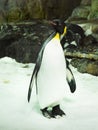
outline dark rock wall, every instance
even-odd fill
[[[79,18],[81,19],[88,20],[98,19],[98,0],[82,0],[79,6],[74,9],[71,16],[70,20],[76,19],[80,19]]]
[[[98,19],[98,0],[0,0],[0,23],[7,22],[14,22],[27,20],[36,19],[50,19],[57,18],[68,19],[69,16],[74,17],[76,17],[86,19]]]
[[[37,55],[43,43],[49,36],[53,31],[53,29],[46,21],[42,20],[34,20],[31,22],[14,23],[6,24],[2,24],[0,27],[0,58],[7,56],[11,57],[15,59],[19,62],[25,63],[36,62]]]
[[[0,23],[7,22],[14,22],[26,20],[35,19],[35,18],[38,19],[44,19],[61,18],[68,18],[68,17],[71,13],[73,9],[74,8],[79,5],[81,0],[74,0],[76,1],[70,0],[0,0]]]
[[[45,13],[45,18],[49,19],[52,18],[65,18],[65,19],[69,17],[67,16],[70,16],[72,12],[72,11],[75,7],[79,5],[81,0],[73,0],[75,1],[71,0],[42,0],[43,9]]]
[[[91,0],[91,11],[89,17],[89,19],[98,19],[98,0]]]

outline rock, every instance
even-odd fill
[[[98,62],[96,61],[97,62],[91,61],[93,62],[89,61],[89,63],[87,65],[86,72],[93,75],[98,76]]]
[[[1,24],[5,22],[6,22],[5,16],[6,16],[5,12],[2,10],[0,10],[0,22]]]
[[[98,20],[97,23],[92,24],[91,28],[92,32],[92,34],[96,39],[98,42]]]
[[[96,38],[92,35],[91,34],[87,36],[83,39],[83,42],[85,49],[88,48],[89,45],[91,49],[94,49],[90,46],[93,46],[97,44],[98,44]]]
[[[39,19],[40,17],[40,19],[44,17],[44,12],[43,11],[42,4],[41,0],[32,0],[34,1],[30,0],[29,1],[27,4],[27,9],[31,20],[32,19]]]
[[[6,7],[7,14],[6,18],[7,16],[7,21],[5,22],[15,22],[19,21],[26,20],[29,18],[29,13],[28,12],[27,5],[28,1],[26,0],[8,0],[6,3],[7,9]]]
[[[92,24],[92,33],[98,34],[98,23],[96,24]]]
[[[77,0],[73,1],[73,2],[73,4],[70,4],[72,1],[73,0],[1,0],[0,3],[0,16],[1,22],[0,22],[1,24],[4,19],[6,23],[7,22],[13,22],[29,20],[36,19],[49,19],[58,18],[67,19],[71,14],[73,9],[78,5],[79,5],[81,0]]]
[[[66,48],[65,55],[66,57],[67,55],[67,57],[72,59],[71,62],[72,65],[76,68],[77,68],[78,71],[82,73],[88,73],[93,75],[98,76],[98,42],[96,38],[93,35],[89,34],[91,35],[86,35],[88,36],[84,37],[83,42],[83,46],[79,46],[76,48],[71,48],[70,46]]]
[[[78,71],[82,73],[86,73],[91,74],[95,76],[98,76],[98,61],[93,61],[85,59],[73,59],[71,62],[72,65],[77,68]]]
[[[22,38],[20,39],[19,40],[12,43],[11,45],[6,48],[6,55],[13,58],[17,61],[23,63],[33,63],[31,62],[35,63],[38,53],[41,47],[41,45],[39,44],[33,43],[31,42],[35,42],[30,39]]]
[[[91,10],[89,15],[88,18],[91,19],[98,19],[98,0],[92,0],[91,6]]]
[[[11,9],[8,13],[7,18],[8,16],[8,22],[11,22],[9,21],[13,22],[17,22],[21,20],[21,10],[18,8],[13,8],[15,9]]]
[[[86,6],[80,5],[82,6],[79,6],[73,10],[71,17],[74,18],[78,18],[87,19],[88,16],[90,12],[90,6]]]
[[[8,56],[13,58],[17,60],[18,62],[27,63],[31,63],[36,61],[36,58],[39,51],[41,47],[41,43],[42,45],[43,43],[53,31],[53,29],[48,23],[48,22],[38,20],[34,20],[36,21],[23,23],[11,24],[6,24],[1,26],[0,37],[0,57]]]
[[[91,6],[91,0],[82,0],[81,3],[81,5],[87,6]]]
[[[70,4],[72,1],[73,0],[47,0],[49,1],[45,0],[42,0],[44,13],[45,13],[45,18],[48,19],[61,18],[66,19],[71,15],[72,11],[75,7],[79,5],[81,0],[77,0],[73,1],[73,2],[73,4]]]
[[[81,17],[83,21],[84,20],[91,20],[98,19],[98,0],[82,0],[79,6],[74,9],[70,18],[70,22],[72,20],[80,20]]]
[[[91,10],[91,0],[82,0],[79,6],[78,6],[73,10],[71,15],[69,19],[71,21],[76,20],[74,21],[78,20],[76,21],[81,20],[79,21],[83,20],[87,20]]]
[[[36,19],[52,19],[56,18],[67,19],[71,16],[71,18],[76,17],[74,18],[90,19],[94,19],[98,18],[98,0],[79,0],[73,0],[75,1],[69,0],[35,0],[3,0],[1,1],[0,2],[0,23],[5,22],[13,22],[29,20]],[[71,2],[73,3],[71,4],[70,4]],[[75,10],[73,9],[76,8]],[[72,13],[72,17],[71,15]]]

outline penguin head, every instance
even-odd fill
[[[66,33],[66,29],[65,24],[64,22],[58,19],[56,19],[50,22],[53,27],[55,31],[61,35]]]

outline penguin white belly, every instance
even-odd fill
[[[37,80],[38,98],[40,106],[42,109],[49,106],[54,106],[52,105],[58,104],[58,103],[61,99],[65,97],[66,87],[67,83],[66,82],[66,65],[63,51],[61,46],[59,40],[55,39],[52,39],[46,46],[44,50],[42,61],[39,72],[38,73]]]

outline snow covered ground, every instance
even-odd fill
[[[74,94],[70,93],[70,92],[69,88],[66,89],[66,93],[65,98],[62,102],[61,105],[66,114],[66,116],[58,119],[48,119],[42,116],[41,112],[40,112],[37,100],[35,94],[35,90],[34,90],[32,95],[32,99],[30,103],[27,102],[27,96],[28,88],[34,64],[26,64],[18,63],[13,59],[7,57],[3,57],[5,58],[0,59],[0,130],[98,130],[98,77],[93,76],[88,74],[80,74],[76,69],[72,68],[76,81],[77,85],[77,89],[75,93]]]

